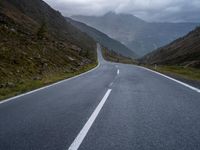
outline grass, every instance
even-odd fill
[[[44,86],[47,85],[63,80],[77,75],[85,72],[97,66],[97,63],[93,64],[90,64],[83,67],[77,71],[72,73],[61,73],[51,74],[47,76],[45,76],[40,80],[26,80],[23,82],[16,84],[14,87],[0,88],[0,100],[2,100],[11,97],[27,92]]]
[[[0,100],[1,100],[27,92],[41,87],[82,73],[91,69],[96,66],[96,50],[95,52],[96,46],[90,43],[87,44],[91,46],[93,50],[87,50],[72,43],[65,41],[56,39],[52,36],[49,35],[47,38],[40,38],[31,30],[27,30],[20,25],[13,23],[7,18],[5,25],[0,23]]]
[[[156,68],[151,66],[145,66],[159,72],[166,74],[176,75],[177,76],[181,77],[185,79],[200,81],[200,69],[188,67],[187,68],[180,66],[157,66]]]
[[[103,47],[102,49],[102,53],[105,60],[113,62],[121,63],[126,64],[136,64],[136,61],[131,58],[126,57],[116,53],[117,52],[115,52],[111,50],[106,49],[108,48]]]

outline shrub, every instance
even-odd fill
[[[37,32],[37,35],[39,39],[42,39],[46,37],[47,35],[47,30],[48,32],[46,23],[42,23]]]

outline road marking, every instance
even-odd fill
[[[200,89],[197,88],[185,83],[175,79],[163,74],[152,70],[144,67],[138,66],[141,68],[149,71],[157,74],[171,80],[184,86],[199,93],[200,93]]]
[[[0,101],[0,104],[2,104],[15,99],[28,95],[39,91],[42,90],[46,89],[51,87],[62,83],[68,81],[79,77],[89,73],[97,69],[98,67],[99,69],[100,63],[98,63],[98,65],[94,68],[86,72],[70,78],[57,82],[47,86],[42,87],[32,91],[22,94],[21,94],[17,96],[6,99],[2,101]]]
[[[118,76],[120,72],[118,68],[117,72]]]
[[[101,101],[92,114],[89,119],[86,123],[82,129],[79,133],[78,135],[68,149],[69,150],[78,150],[78,149],[86,136],[91,127],[98,115],[104,105],[112,90],[113,89],[108,89],[108,90]]]
[[[109,85],[110,88],[113,84],[113,83],[112,81]]]

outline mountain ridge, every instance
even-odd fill
[[[165,46],[160,48],[153,52],[148,54],[141,59],[141,63],[142,62],[146,64],[150,64],[167,65],[178,65],[188,67],[193,67],[200,68],[200,27],[197,27],[196,29],[190,32],[186,35],[185,36],[180,38]]]
[[[186,34],[200,24],[198,23],[161,23],[147,22],[133,15],[109,13],[102,16],[84,16],[80,15],[72,16],[72,18],[76,20],[87,24],[110,36],[110,37],[119,41],[135,52],[140,56],[143,56],[148,53],[173,41],[174,40]]]
[[[99,43],[103,46],[109,49],[110,50],[112,50],[117,53],[123,55],[127,57],[136,57],[136,54],[118,41],[115,40],[111,38],[105,34],[85,24],[66,17],[67,21],[71,23],[71,24],[79,29],[83,32],[84,32],[93,38]]]

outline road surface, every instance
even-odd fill
[[[98,49],[100,66],[91,72],[46,88],[18,97],[0,104],[0,150],[73,150],[77,149],[82,150],[200,150],[200,93],[196,90],[183,85],[172,80],[150,71],[136,66],[130,65],[111,63],[104,61]]]

